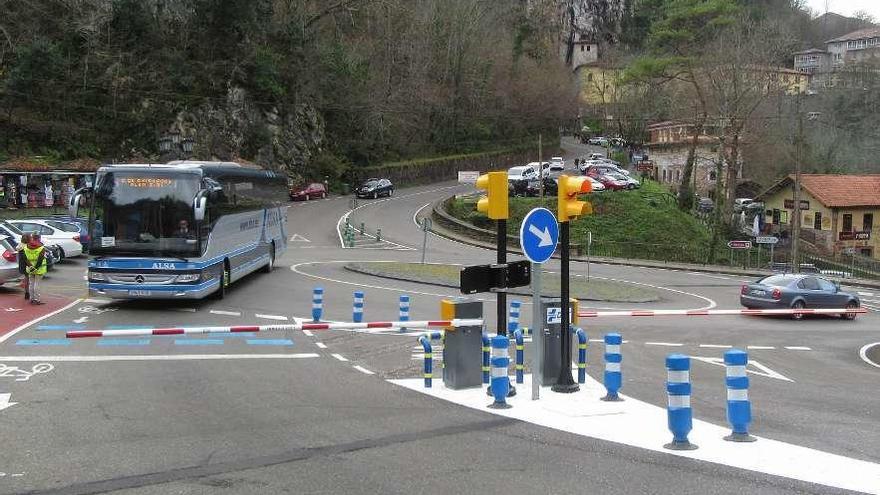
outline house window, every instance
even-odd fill
[[[821,212],[817,211],[814,215],[814,223],[813,228],[816,230],[821,230],[822,214]]]
[[[587,80],[588,82],[592,82],[593,80],[593,74],[591,73],[587,73]]]
[[[843,214],[843,222],[842,231],[845,232],[851,232],[853,231],[852,214]]]
[[[582,53],[583,51],[584,53],[585,49],[584,44],[583,46],[582,44],[580,48]]]
[[[587,45],[586,49],[588,52],[591,51],[591,45]]]
[[[709,181],[715,181],[717,177],[716,176],[716,171],[710,171],[709,174]]]
[[[871,213],[866,213],[863,217],[863,225],[862,230],[865,231],[872,231],[873,221],[873,214]]]

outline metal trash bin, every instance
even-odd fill
[[[451,389],[461,389],[482,386],[482,326],[468,326],[447,330],[445,334],[443,379],[445,386]],[[443,312],[452,313],[440,315],[444,319],[483,319],[483,302],[463,298],[443,301]]]

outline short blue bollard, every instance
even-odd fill
[[[508,324],[508,335],[513,335],[514,331],[519,328],[519,321],[521,309],[521,302],[516,300],[512,300],[510,304]]]
[[[483,333],[482,336],[482,380],[483,384],[490,384],[490,338],[487,333]]]
[[[312,314],[313,322],[320,322],[323,314],[323,301],[324,289],[319,287],[313,288]]]
[[[587,349],[588,336],[582,328],[576,328],[572,327],[572,332],[575,333],[578,339],[578,356],[577,360],[578,378],[578,383],[583,385],[586,381]]]
[[[399,321],[404,322],[409,321],[410,297],[407,295],[399,295]],[[402,334],[406,332],[406,328],[402,325],[399,330]]]
[[[491,339],[492,354],[491,361],[491,384],[490,386],[494,402],[487,407],[497,409],[506,409],[512,407],[506,401],[510,389],[510,385],[508,373],[509,361],[509,341],[507,335],[497,335]]]
[[[666,362],[667,373],[668,413],[668,427],[673,435],[673,441],[663,447],[673,450],[695,450],[697,446],[689,442],[688,435],[692,428],[692,411],[690,403],[691,393],[691,385],[689,376],[690,360],[688,356],[677,354],[667,355]]]
[[[724,352],[724,361],[726,368],[727,406],[727,417],[732,429],[732,434],[723,438],[726,440],[736,442],[753,442],[758,440],[748,433],[748,427],[751,422],[751,408],[748,396],[749,379],[746,375],[746,369],[748,362],[748,356],[746,352],[738,349],[732,349]]]
[[[364,293],[361,291],[355,291],[353,297],[353,322],[358,323],[362,322],[363,318],[364,306]]]
[[[439,340],[443,338],[443,333],[438,331],[434,332],[427,332],[420,336],[418,341],[423,346],[424,358],[424,367],[423,371],[424,383],[425,388],[432,388],[433,368],[433,356],[431,340]]]
[[[622,360],[621,346],[622,342],[622,336],[617,333],[610,333],[605,335],[604,339],[605,349],[604,356],[605,360],[604,383],[607,393],[601,400],[606,401],[622,401],[618,393],[622,385],[622,372],[621,368]]]
[[[520,384],[524,383],[524,343],[522,330],[517,328],[512,332],[515,339],[516,352],[515,357],[516,383]]]

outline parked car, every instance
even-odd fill
[[[508,181],[530,180],[538,178],[537,168],[527,165],[525,166],[515,166],[508,169]]]
[[[610,143],[612,146],[619,147],[623,147],[626,145],[626,141],[622,138],[617,137],[619,138],[614,138],[610,139]]]
[[[529,180],[523,179],[515,179],[513,180],[508,180],[508,195],[512,197],[523,197],[528,196],[528,190]]]
[[[67,214],[55,214],[42,218],[46,219],[57,220],[70,223],[73,223],[79,226],[80,230],[81,242],[86,250],[89,248],[91,243],[91,239],[89,234],[88,219],[80,217],[71,217]],[[93,219],[95,233],[98,238],[103,234],[103,225],[101,220]]]
[[[589,176],[596,177],[603,175],[612,174],[629,175],[628,171],[623,170],[616,166],[608,163],[592,161],[587,164],[583,171],[584,174]]]
[[[291,189],[289,193],[291,200],[297,201],[302,200],[309,201],[307,200],[319,198],[323,199],[327,197],[328,192],[324,184],[319,182],[315,182],[303,186]]]
[[[564,171],[565,167],[565,163],[563,157],[552,157],[549,163],[550,167],[549,168],[550,171]]]
[[[0,285],[10,282],[18,281],[22,276],[19,272],[18,255],[16,248],[16,244],[11,236],[0,236],[0,251],[2,251],[2,255],[0,255]]]
[[[712,199],[707,197],[698,198],[697,211],[703,213],[711,213],[714,209],[714,203]]]
[[[618,179],[610,175],[606,175],[598,175],[595,179],[602,183],[605,189],[605,190],[616,191],[627,190],[627,182],[624,180]]]
[[[6,221],[0,221],[0,237],[7,236],[12,244],[17,247],[20,242],[21,238],[24,233],[16,226]],[[52,270],[54,266],[59,260],[59,253],[60,249],[57,245],[47,244],[43,243],[47,248],[48,255],[47,258],[47,270]]]
[[[591,153],[589,156],[589,160],[598,160],[606,158],[604,153]]]
[[[638,188],[640,188],[641,184],[638,180],[627,175],[614,173],[607,174],[607,176],[617,180],[626,183],[626,190],[632,190]]]
[[[798,309],[831,308],[852,309],[860,307],[860,300],[856,295],[841,290],[839,286],[823,277],[811,274],[775,274],[763,278],[753,283],[745,284],[741,287],[740,296],[740,303],[748,309],[782,309],[787,308]],[[840,315],[846,319],[852,320],[856,318],[856,313]],[[796,314],[791,317],[797,321],[803,318],[804,314]]]
[[[531,162],[526,165],[531,167],[535,170],[541,169],[543,177],[548,177],[550,172],[550,163],[545,161],[546,162],[541,162],[540,167],[538,162]]]
[[[356,190],[356,196],[363,198],[371,198],[375,199],[381,196],[391,197],[393,194],[393,185],[389,179],[381,178],[372,178],[363,182]]]
[[[747,206],[753,202],[753,199],[749,198],[735,198],[733,206],[733,210],[738,213],[744,210]]]
[[[601,137],[594,137],[590,138],[587,140],[587,144],[599,146],[608,146],[609,142],[608,138],[599,136]]]
[[[549,177],[545,177],[543,180],[544,196],[556,196],[558,193],[558,179]],[[527,182],[527,196],[536,197],[540,196],[540,189],[538,180],[536,179]]]
[[[40,220],[10,220],[9,222],[17,227],[24,232],[35,232],[39,234],[44,245],[56,245],[60,247],[60,259],[79,256],[83,254],[83,248],[80,242],[80,236],[78,232],[66,232],[60,229],[50,226],[46,221]]]

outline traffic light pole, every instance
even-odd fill
[[[569,267],[570,263],[570,222],[560,222],[560,234],[559,239],[561,247],[561,322],[561,360],[560,373],[556,384],[551,387],[554,392],[565,393],[577,392],[580,388],[574,381],[571,371],[571,352],[570,309]]]
[[[506,289],[501,289],[496,293],[497,307],[497,335],[507,336],[507,296]],[[506,219],[500,219],[496,221],[497,227],[497,264],[504,266],[507,262],[507,223]]]

